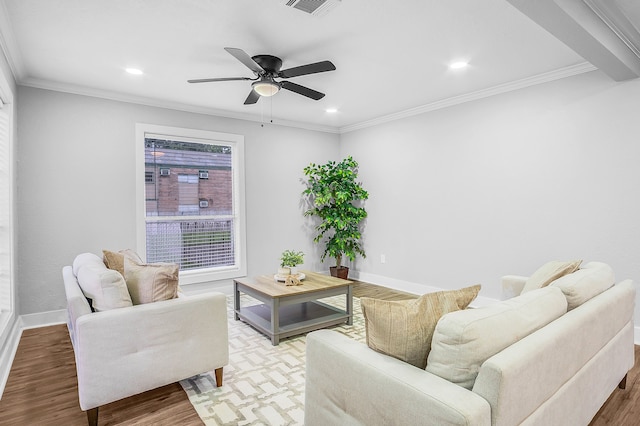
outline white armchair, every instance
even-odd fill
[[[71,266],[65,266],[62,270],[68,307],[68,327],[75,354],[80,408],[86,411],[89,425],[97,425],[99,406],[184,379],[201,373],[214,370],[217,385],[222,386],[223,366],[228,365],[228,334],[226,298],[222,293],[211,293],[97,312],[93,312],[81,289]]]

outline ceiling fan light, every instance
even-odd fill
[[[269,97],[274,95],[280,90],[280,86],[274,82],[266,81],[257,81],[252,84],[253,90],[261,96]]]

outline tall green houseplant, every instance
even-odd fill
[[[317,216],[321,221],[316,227],[317,234],[314,238],[314,242],[324,241],[325,249],[321,258],[322,262],[328,256],[336,259],[336,266],[331,268],[332,275],[344,277],[348,274],[348,268],[342,265],[343,255],[353,261],[357,255],[367,257],[361,246],[361,234],[360,227],[361,223],[368,215],[361,203],[368,198],[368,193],[357,180],[358,163],[350,156],[340,162],[330,161],[323,165],[317,165],[313,163],[304,168],[304,173],[307,178],[307,187],[303,193],[309,202],[310,208],[304,212],[305,216]]]

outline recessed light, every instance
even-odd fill
[[[325,109],[325,112],[330,113],[337,113],[337,108],[329,108]]]
[[[450,69],[460,69],[464,68],[468,66],[468,62],[464,61],[458,61],[451,63],[449,66]]]
[[[135,75],[142,75],[143,73],[143,71],[139,69],[135,68],[126,68],[125,71],[130,74]]]

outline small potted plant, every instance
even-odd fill
[[[304,262],[304,254],[302,251],[286,250],[281,254],[281,261],[280,265],[279,274],[284,275],[298,275],[297,266]]]

